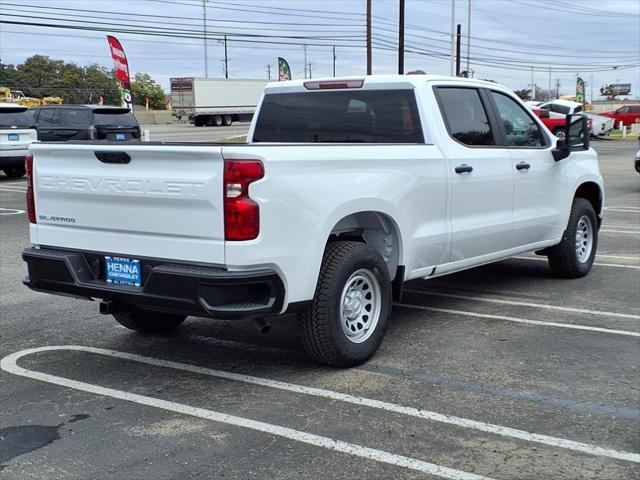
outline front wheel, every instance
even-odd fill
[[[306,350],[315,360],[332,366],[347,367],[356,366],[368,360],[376,351],[381,343],[390,318],[392,298],[390,277],[385,262],[377,251],[363,243],[350,241],[331,242],[326,247],[316,290],[312,303],[299,316],[299,324],[301,340]]]
[[[560,127],[553,130],[553,134],[560,139],[565,139],[566,135],[565,129],[564,127]]]
[[[113,314],[114,318],[122,325],[127,328],[142,333],[147,333],[154,334],[167,333],[178,327],[186,318],[185,316],[175,315],[143,310],[135,309],[130,311],[117,313]]]
[[[598,237],[598,223],[596,213],[592,205],[588,200],[581,198],[576,198],[573,203],[568,225],[559,244],[551,248],[548,255],[548,260],[553,273],[563,278],[580,278],[589,273],[595,259]]]

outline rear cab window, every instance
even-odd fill
[[[375,143],[410,144],[425,143],[414,91],[410,89],[368,90],[354,90],[297,92],[289,93],[266,93],[260,109],[253,137],[253,142],[302,143]]]

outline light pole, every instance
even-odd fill
[[[453,76],[455,71],[455,45],[456,35],[455,12],[455,0],[451,0],[451,37],[450,60],[450,75]]]
[[[471,35],[471,0],[468,0],[467,17],[467,46],[466,50],[467,56],[466,69],[468,73],[470,70],[470,47],[471,39],[470,41]]]
[[[205,78],[208,78],[208,57],[207,34],[207,0],[202,0],[203,10],[203,21],[204,43],[204,60]]]

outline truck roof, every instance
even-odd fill
[[[423,74],[413,74],[403,75],[394,74],[390,75],[382,75],[333,77],[325,77],[321,78],[305,79],[268,83],[265,89],[266,93],[278,91],[282,93],[286,91],[302,91],[306,90],[304,84],[310,82],[316,83],[321,82],[337,82],[354,80],[359,81],[365,81],[361,88],[374,87],[380,88],[383,87],[401,87],[408,88],[422,86],[427,82],[436,81],[450,81],[457,84],[464,85],[488,86],[499,87],[500,85],[492,82],[481,80],[459,77],[441,75]]]

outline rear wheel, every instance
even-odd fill
[[[25,175],[26,171],[23,167],[16,167],[12,168],[7,168],[3,170],[6,176],[12,178],[17,178],[21,177]]]
[[[225,115],[224,118],[224,124],[225,126],[229,126],[232,125],[233,121],[233,119],[231,115]]]
[[[218,127],[223,125],[223,120],[222,116],[218,115],[216,115],[214,119],[214,125]]]
[[[573,204],[569,221],[561,242],[549,250],[548,260],[553,273],[564,278],[578,278],[586,275],[590,270],[593,264],[597,250],[598,230],[597,216],[592,205],[588,200],[581,198],[575,198]]]
[[[186,318],[185,316],[175,315],[143,310],[135,309],[130,311],[117,313],[113,314],[114,318],[122,325],[127,328],[142,333],[167,333],[178,327]]]
[[[377,350],[382,340],[390,318],[392,297],[390,279],[386,264],[378,252],[364,243],[348,241],[340,241],[327,244],[318,282],[312,304],[299,315],[300,336],[305,349],[315,360],[332,366],[349,367],[358,365],[368,360]]]

